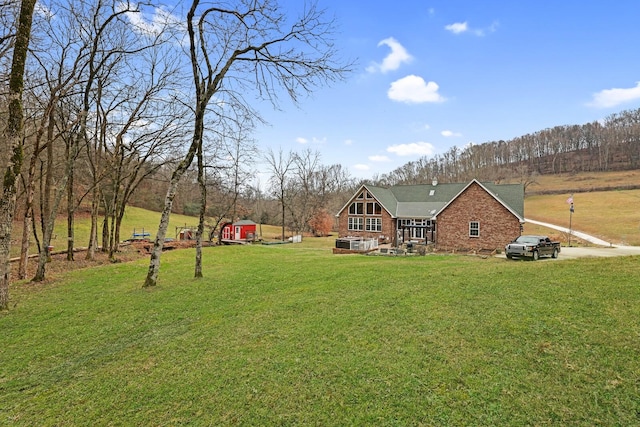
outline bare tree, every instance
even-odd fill
[[[281,11],[276,1],[239,0],[227,8],[215,5],[201,5],[199,0],[194,0],[187,15],[187,27],[189,42],[189,52],[196,96],[193,138],[190,147],[172,175],[152,253],[148,272],[144,286],[155,286],[160,268],[160,259],[174,197],[179,180],[191,164],[204,139],[205,118],[211,100],[215,95],[220,101],[216,106],[223,109],[225,105],[241,105],[251,110],[242,94],[250,90],[257,90],[259,94],[275,103],[281,88],[296,102],[300,94],[307,93],[319,85],[338,78],[348,71],[347,66],[336,63],[336,52],[330,38],[334,30],[334,22],[326,18],[325,13],[314,4],[306,6],[300,17],[292,22]]]
[[[119,64],[124,57],[145,51],[149,46],[129,31],[127,14],[138,12],[132,5],[108,0],[100,0],[96,2],[77,1],[67,4],[68,9],[64,9],[69,28],[75,28],[78,34],[78,47],[76,51],[80,63],[81,77],[77,93],[78,97],[77,128],[71,133],[61,132],[67,146],[65,172],[58,184],[48,217],[44,220],[45,226],[43,233],[43,249],[49,246],[56,215],[63,193],[67,194],[68,241],[67,248],[67,258],[72,261],[74,249],[74,231],[73,218],[77,204],[74,195],[76,161],[81,151],[90,138],[91,113],[95,103],[96,87],[102,77],[109,75],[111,70]],[[44,279],[47,254],[41,249],[38,260],[38,267],[33,280],[40,281]],[[67,122],[61,125],[67,126]]]
[[[2,195],[0,202],[0,263],[1,267],[0,276],[0,310],[7,310],[9,306],[10,256],[11,235],[16,197],[16,183],[23,161],[23,144],[22,140],[23,114],[22,96],[24,85],[24,72],[30,38],[33,14],[35,6],[35,0],[22,0],[15,40],[8,93],[9,108],[4,150],[8,150],[12,153],[3,178]]]
[[[294,188],[297,190],[292,192],[295,199],[288,204],[288,208],[291,214],[292,223],[297,233],[302,233],[305,229],[309,227],[308,223],[317,208],[322,202],[321,176],[320,152],[307,149],[294,155]]]
[[[285,241],[285,228],[286,224],[285,217],[286,211],[288,207],[288,200],[292,198],[290,193],[295,187],[290,184],[295,164],[295,155],[290,151],[284,154],[281,147],[276,155],[273,150],[269,149],[266,154],[265,159],[270,170],[271,175],[270,180],[270,186],[272,193],[280,204],[281,210],[282,232],[282,240]]]

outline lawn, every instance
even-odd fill
[[[160,221],[160,212],[154,212],[134,207],[128,207],[123,218],[121,229],[121,241],[131,238],[134,231],[138,233],[147,232],[154,238]],[[88,245],[91,225],[89,215],[80,215],[74,222],[75,247],[84,247]],[[51,243],[55,251],[67,249],[67,228],[66,217],[59,216],[56,221]],[[198,222],[197,218],[172,213],[166,237],[176,238],[177,227],[186,226],[197,226]],[[20,253],[20,241],[22,234],[22,223],[14,220],[14,227],[12,233],[13,238],[11,249],[11,257],[17,257]],[[30,253],[37,253],[35,242],[31,243]],[[99,218],[99,227],[102,226],[102,218]],[[100,240],[101,238],[101,227],[98,232]]]
[[[398,257],[337,256],[312,243],[297,245],[205,247],[205,280],[191,280],[194,250],[165,253],[158,288],[142,290],[146,261],[123,263],[70,273],[62,280],[47,285],[13,284],[12,309],[0,316],[3,343],[0,352],[0,425],[326,425],[640,425],[640,271],[637,257],[508,263],[505,259],[446,255]]]

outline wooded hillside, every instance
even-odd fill
[[[424,157],[406,164],[389,173],[375,178],[375,182],[382,185],[413,184],[428,182],[435,178],[442,182],[458,182],[476,178],[483,180],[497,181],[517,177],[527,180],[533,175],[541,175],[601,171],[616,171],[637,169],[640,165],[640,109],[623,111],[609,116],[602,121],[597,121],[581,125],[564,125],[542,130],[508,140],[492,141],[477,145],[473,144],[460,148],[455,146],[445,153],[431,157]]]

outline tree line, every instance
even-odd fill
[[[605,119],[581,125],[570,125],[558,126],[517,137],[510,140],[492,141],[480,144],[470,144],[462,148],[454,146],[442,154],[411,161],[388,173],[374,177],[373,181],[380,185],[412,184],[431,182],[432,178],[444,182],[456,182],[467,181],[473,178],[498,182],[505,179],[520,178],[524,181],[530,180],[532,176],[538,175],[637,169],[640,165],[640,109],[624,111],[609,115]]]

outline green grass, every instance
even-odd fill
[[[134,229],[138,232],[144,231],[151,233],[151,238],[155,237],[160,220],[160,213],[146,210],[134,207],[128,207],[123,218],[121,229],[121,240],[131,239]],[[88,216],[80,216],[74,220],[75,247],[87,247],[90,233],[90,220]],[[55,251],[67,249],[67,228],[66,217],[59,216],[56,221],[53,235],[51,243]],[[176,238],[176,227],[185,226],[197,226],[198,220],[197,218],[176,214],[172,214],[170,218],[170,223],[167,232],[167,237]],[[19,256],[20,250],[20,241],[22,234],[22,223],[16,220],[12,231],[13,241],[11,249],[11,256],[15,257]],[[99,218],[99,228],[98,233],[101,245],[101,236],[102,218]],[[37,253],[34,241],[30,248],[30,253]]]
[[[637,257],[508,263],[503,259],[438,255],[393,258],[339,255],[302,245],[205,247],[205,280],[192,280],[193,250],[165,253],[158,288],[142,290],[146,261],[72,272],[62,281],[48,285],[14,284],[11,294],[13,309],[0,317],[3,344],[0,348],[0,425],[507,425],[640,425],[640,271]]]

